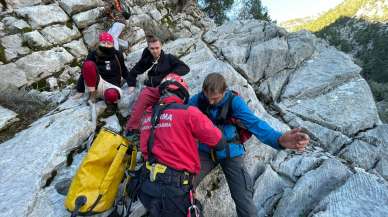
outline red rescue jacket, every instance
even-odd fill
[[[184,105],[182,100],[178,97],[174,96],[169,96],[160,100],[166,104],[175,103],[161,113],[160,120],[155,130],[155,138],[152,152],[157,161],[176,170],[186,171],[195,174],[199,174],[200,170],[200,161],[198,151],[198,141],[211,147],[214,148],[222,141],[222,132],[197,108],[192,106]],[[147,145],[150,134],[151,125],[152,107],[146,108],[146,113],[141,121],[140,136],[140,147],[144,157],[147,161],[148,158]]]

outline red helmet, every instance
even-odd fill
[[[159,89],[161,93],[162,96],[165,91],[168,91],[176,94],[180,97],[187,102],[189,97],[189,88],[188,84],[184,81],[182,77],[174,73],[171,73],[169,74],[163,78],[159,87]]]

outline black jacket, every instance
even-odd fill
[[[121,87],[121,77],[125,79],[129,86],[129,73],[127,68],[124,63],[124,58],[122,53],[116,50],[109,54],[104,54],[99,51],[95,50],[90,52],[86,59],[86,60],[90,60],[96,63],[97,67],[98,74],[106,81],[116,86]],[[78,80],[77,87],[77,92],[84,92],[85,88],[84,79],[82,73]]]
[[[187,65],[178,59],[178,58],[171,54],[165,54],[162,49],[161,54],[157,64],[153,66],[151,70],[148,73],[148,77],[144,84],[151,87],[155,87],[159,85],[164,77],[170,73],[174,72],[175,73],[182,76],[188,73],[190,69]],[[131,70],[129,73],[129,81],[128,86],[132,86],[132,87],[136,86],[136,79],[137,75],[141,74],[151,67],[154,61],[153,57],[148,48],[145,48],[142,54],[141,58]]]

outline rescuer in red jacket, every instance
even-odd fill
[[[187,217],[189,210],[193,209],[192,196],[192,177],[200,172],[200,164],[197,141],[204,143],[216,149],[223,149],[225,145],[225,141],[219,129],[203,114],[195,107],[186,105],[189,98],[188,86],[179,75],[174,74],[170,74],[163,79],[160,88],[161,98],[159,102],[152,107],[148,108],[141,123],[140,132],[140,147],[146,162],[146,177],[141,187],[139,195],[140,200],[149,212],[151,217],[168,217],[172,216],[177,217]]]

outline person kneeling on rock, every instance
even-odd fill
[[[144,82],[145,87],[141,91],[135,103],[132,108],[131,115],[126,124],[126,135],[133,137],[135,139],[138,135],[140,123],[145,109],[158,101],[160,97],[159,92],[159,86],[162,80],[169,74],[173,72],[178,75],[183,76],[189,73],[190,69],[186,64],[173,55],[165,53],[162,49],[162,44],[160,39],[153,35],[147,35],[146,39],[148,46],[144,50],[140,59],[129,73],[130,82],[128,86],[131,93],[135,90],[137,76],[144,73],[146,74],[146,79]]]
[[[122,95],[121,84],[121,78],[124,78],[128,84],[130,83],[128,70],[124,63],[124,58],[122,53],[114,48],[112,35],[106,32],[102,32],[99,36],[98,48],[89,53],[82,67],[82,71],[77,84],[77,93],[73,98],[78,98],[82,96],[85,91],[85,83],[90,95],[90,100],[95,102],[97,97],[104,99],[107,104],[116,107],[118,102]]]

